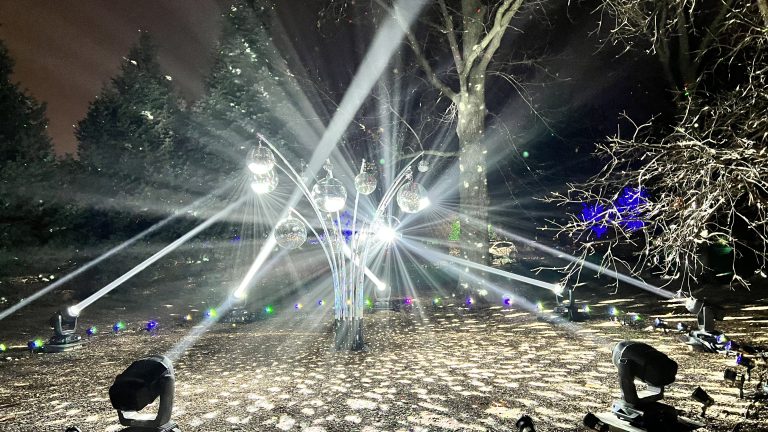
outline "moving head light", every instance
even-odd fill
[[[58,311],[50,318],[50,324],[53,328],[54,334],[44,346],[45,352],[62,352],[71,350],[80,347],[82,343],[81,336],[76,334],[78,314],[76,307],[68,307]]]
[[[671,384],[675,381],[678,365],[674,360],[647,344],[633,341],[622,341],[615,346],[612,353],[613,364],[617,367],[622,395],[622,399],[613,403],[612,412],[621,422],[618,430],[634,430],[641,429],[650,432],[677,432],[695,430],[703,425],[678,416],[674,407],[658,402],[664,396],[664,387]],[[638,391],[635,385],[635,379],[648,385],[647,390]],[[615,420],[611,421],[605,417],[599,417],[601,421],[614,425]]]
[[[117,410],[120,424],[130,427],[129,431],[144,432],[162,432],[179,431],[175,423],[171,422],[171,413],[173,405],[175,381],[173,367],[168,357],[156,355],[133,362],[125,371],[118,375],[109,390],[110,400],[113,407]],[[138,413],[159,397],[160,401],[157,415]]]

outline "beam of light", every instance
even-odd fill
[[[234,291],[233,296],[237,299],[242,299],[246,296],[248,287],[250,286],[254,278],[277,244],[273,231],[269,236],[267,240],[260,250],[256,258],[250,267],[236,290]]]
[[[390,16],[384,24],[377,32],[372,43],[318,144],[305,171],[310,178],[317,173],[336,147],[338,143],[380,76],[387,66],[391,57],[400,46],[405,35],[405,28],[409,27],[418,16],[427,0],[400,0],[393,9],[395,16]],[[234,294],[238,296],[244,296],[254,276],[275,245],[268,242],[262,248],[254,262]],[[298,203],[304,193],[297,187],[287,202],[279,220],[283,220]]]
[[[361,263],[359,258],[356,254],[354,257],[352,252],[348,245],[345,242],[342,247],[342,250],[344,254],[348,259],[353,260],[355,264],[359,266],[363,266],[364,273],[368,278],[376,286],[378,290],[382,291],[386,289],[387,285],[382,281],[371,271],[369,267]]]
[[[73,312],[79,313],[84,309],[149,266],[172,251],[215,223],[245,202],[245,198],[240,198],[188,232],[153,255],[112,282],[102,288],[73,307]]]
[[[108,250],[108,251],[58,280],[7,309],[0,312],[0,320],[2,320],[41,297],[73,279],[88,270],[125,249],[144,237],[156,231],[175,219],[185,214],[200,205],[206,200],[212,198],[231,185],[227,185],[223,187],[183,208],[172,215],[153,225],[126,241]]]
[[[534,248],[558,258],[566,260],[577,264],[595,271],[600,275],[604,274],[625,283],[629,284],[665,298],[670,299],[675,298],[675,293],[668,291],[647,283],[643,281],[623,274],[616,271],[587,261],[550,247],[540,244],[537,242],[499,228],[495,228],[495,231],[514,240],[522,242]]]
[[[484,272],[498,275],[510,279],[547,289],[554,292],[558,292],[561,288],[560,284],[551,283],[542,281],[525,276],[484,265],[429,249],[422,249],[410,243],[410,241],[406,240],[402,242],[412,250],[430,260],[445,260],[465,267],[465,273],[471,268]]]

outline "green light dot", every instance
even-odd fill
[[[1,344],[0,342],[0,352],[5,352],[7,350],[7,346],[5,344]]]
[[[522,154],[523,158],[528,158],[530,154],[529,153],[528,151],[523,151]]]
[[[380,164],[383,165],[385,164],[385,159],[383,158],[382,157],[379,161]]]

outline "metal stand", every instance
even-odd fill
[[[714,329],[715,325],[716,315],[714,309],[709,306],[702,305],[697,314],[698,330],[691,330],[688,334],[681,337],[682,341],[689,345],[711,352],[717,353],[726,351],[725,346],[724,334]]]

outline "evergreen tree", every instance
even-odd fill
[[[51,142],[47,132],[47,120],[45,116],[45,104],[38,103],[34,98],[28,95],[15,83],[10,80],[14,64],[8,53],[6,46],[0,40],[0,114],[0,167],[8,162],[18,161],[23,163],[45,160],[52,160],[53,154]]]
[[[261,133],[290,154],[291,149],[288,143],[295,142],[285,126],[291,117],[290,88],[296,88],[296,83],[269,35],[268,14],[273,9],[268,1],[235,0],[225,14],[222,33],[211,72],[206,81],[206,96],[195,105],[192,114],[192,133],[198,140],[204,158],[200,169],[214,178],[242,172],[244,158],[249,148],[255,144],[255,132]]]
[[[92,176],[99,181],[95,183],[97,193],[125,200],[137,200],[142,207],[161,204],[168,209],[178,208],[188,196],[185,186],[187,182],[185,169],[188,155],[184,150],[185,140],[179,132],[182,112],[172,86],[171,77],[163,74],[157,60],[157,50],[148,33],[142,31],[138,43],[132,48],[121,66],[120,72],[91,104],[85,118],[78,123],[76,134],[79,142],[78,153],[80,160]]]
[[[17,84],[12,82],[13,63],[4,44],[0,40],[0,249],[22,246],[34,246],[44,241],[49,236],[48,221],[54,213],[52,205],[53,191],[49,186],[53,173],[55,160],[53,154],[51,141],[47,133],[47,119],[45,115],[45,105],[25,93]]]

